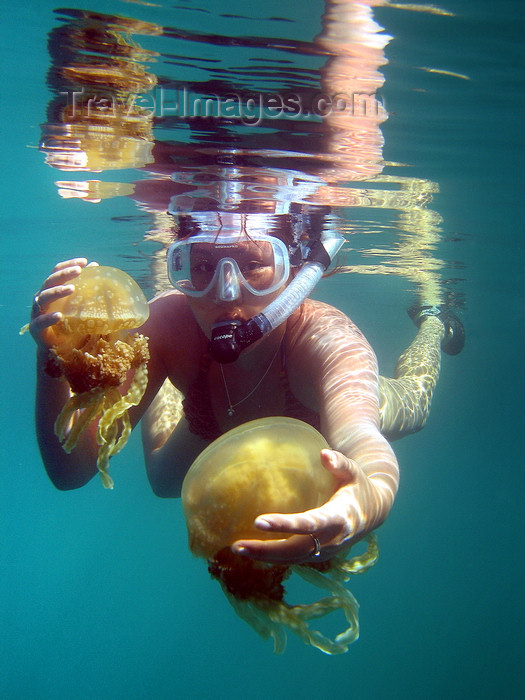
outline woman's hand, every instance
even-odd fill
[[[366,515],[358,512],[361,501],[358,494],[363,491],[363,501],[367,501],[366,494],[372,486],[358,464],[341,453],[330,449],[321,450],[321,461],[323,466],[334,475],[337,484],[335,493],[329,501],[321,506],[303,513],[285,514],[264,514],[255,519],[255,526],[261,530],[282,533],[292,533],[287,539],[271,540],[239,540],[232,545],[233,551],[253,559],[275,564],[282,563],[297,564],[328,560],[362,537],[365,533],[357,529],[358,522],[367,521]]]
[[[93,430],[86,430],[80,437],[77,448],[70,453],[66,453],[58,440],[55,425],[57,419],[71,395],[70,386],[66,381],[56,381],[54,374],[49,372],[49,350],[60,340],[53,326],[62,319],[62,314],[58,312],[49,313],[50,304],[71,294],[74,290],[75,279],[88,264],[86,258],[75,258],[57,264],[34,298],[29,329],[37,345],[37,383],[35,413],[36,432],[43,463],[52,482],[60,491],[83,487],[97,472],[98,447]]]
[[[75,258],[57,264],[38,292],[34,296],[29,329],[38,347],[43,350],[48,350],[56,341],[52,328],[62,317],[61,312],[47,313],[46,311],[52,302],[70,295],[75,290],[72,282],[88,264],[87,258]],[[91,266],[98,263],[90,263]]]

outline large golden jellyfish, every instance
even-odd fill
[[[61,311],[63,319],[53,327],[57,343],[51,348],[51,359],[46,370],[53,376],[64,376],[70,384],[72,394],[55,421],[55,432],[67,454],[75,448],[82,433],[97,418],[96,439],[99,446],[97,465],[104,488],[113,488],[113,481],[108,473],[109,459],[125,446],[131,431],[128,409],[140,402],[147,385],[147,362],[149,358],[147,339],[142,334],[128,332],[139,327],[148,319],[149,309],[145,296],[135,281],[120,269],[103,266],[85,267],[74,282],[75,290],[72,294],[51,304],[48,313]],[[127,380],[132,370],[134,375],[124,396],[118,388]]]
[[[233,429],[209,445],[194,462],[186,475],[182,489],[182,502],[188,530],[190,550],[196,555],[208,559],[210,575],[219,580],[225,594],[238,615],[251,625],[264,638],[273,637],[275,653],[281,653],[285,650],[287,629],[298,635],[303,642],[330,654],[344,653],[359,634],[358,604],[353,595],[343,585],[352,574],[363,573],[375,563],[378,554],[375,537],[369,537],[367,552],[348,560],[343,554],[327,562],[293,565],[272,565],[252,560],[232,552],[230,546],[238,539],[281,539],[284,535],[258,530],[253,524],[256,517],[267,512],[293,513],[315,508],[328,500],[335,490],[334,477],[321,466],[320,450],[328,446],[322,435],[309,425],[295,419],[278,417],[255,420]],[[283,582],[292,572],[331,594],[314,603],[302,605],[291,605],[286,602]],[[309,621],[337,610],[344,612],[348,627],[333,639],[309,627]]]

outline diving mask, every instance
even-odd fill
[[[200,233],[189,238],[177,241],[170,246],[167,253],[168,273],[171,284],[177,289],[190,296],[199,297],[208,294],[213,290],[216,298],[222,301],[233,301],[241,296],[241,286],[256,296],[267,295],[277,290],[288,280],[290,269],[289,254],[286,245],[279,239],[260,233],[252,234],[248,237],[243,233],[238,232],[219,235],[215,233]]]

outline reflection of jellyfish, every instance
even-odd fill
[[[127,331],[140,326],[148,319],[149,307],[141,290],[134,280],[125,273],[115,268],[97,266],[85,268],[75,280],[74,293],[49,305],[49,313],[60,311],[64,319],[52,328],[57,337],[47,371],[54,376],[65,375],[73,393],[56,420],[55,431],[65,451],[69,453],[74,449],[83,430],[98,417],[97,438],[99,446],[97,464],[104,487],[113,488],[113,482],[107,471],[110,458],[124,447],[132,430],[127,412],[130,407],[139,403],[147,386],[147,361],[149,357],[147,338],[137,333],[131,334]],[[121,394],[118,387],[125,381],[130,370],[136,370],[126,395]]]
[[[146,96],[156,86],[157,78],[144,67],[144,63],[156,60],[157,54],[141,48],[131,37],[135,34],[155,35],[163,32],[158,25],[131,19],[90,12],[64,9],[58,12],[66,16],[66,23],[52,30],[49,45],[52,61],[47,80],[55,96],[48,107],[49,122],[44,125],[40,147],[47,154],[46,162],[60,170],[97,172],[109,169],[139,168],[152,161],[153,122],[152,103]],[[117,182],[113,189],[108,182],[100,188],[103,196],[121,194]],[[97,201],[99,192],[91,199],[92,193],[79,191],[73,195]]]
[[[328,446],[323,437],[312,427],[295,419],[278,417],[256,420],[235,428],[219,438],[201,453],[188,472],[182,487],[182,499],[192,553],[209,559],[209,571],[220,583],[234,610],[264,638],[273,637],[275,652],[284,652],[287,628],[297,634],[304,642],[330,654],[344,653],[359,634],[357,601],[343,585],[351,573],[362,573],[375,563],[378,554],[375,539],[370,537],[368,550],[361,556],[346,560],[343,555],[326,562],[290,566],[265,564],[234,554],[229,547],[237,539],[281,537],[257,529],[252,525],[257,516],[269,512],[301,512],[318,506],[330,498],[335,488],[333,477],[320,464],[319,451]],[[285,602],[283,582],[292,571],[319,588],[329,591],[330,595],[314,603],[293,606]],[[308,626],[309,620],[321,617],[335,610],[342,610],[349,626],[333,640]]]

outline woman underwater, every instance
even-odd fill
[[[398,376],[392,380],[379,379],[375,355],[363,335],[345,314],[326,304],[306,298],[298,303],[285,299],[286,289],[315,255],[327,266],[331,239],[325,234],[323,214],[301,211],[277,216],[255,213],[204,212],[178,215],[175,239],[168,252],[168,274],[174,288],[151,300],[149,320],[139,329],[149,340],[148,385],[140,404],[129,411],[133,427],[141,420],[147,474],[154,493],[161,497],[178,497],[185,474],[198,454],[215,438],[234,427],[256,418],[281,415],[299,418],[320,430],[331,448],[321,451],[322,465],[334,475],[337,487],[330,500],[318,508],[297,514],[260,514],[255,523],[258,529],[294,535],[286,539],[266,541],[252,540],[234,542],[231,550],[251,558],[272,563],[304,563],[316,555],[326,561],[379,526],[389,514],[398,487],[399,473],[396,457],[385,436],[394,437],[419,429],[424,423],[439,370],[441,344],[452,353],[458,352],[455,318],[437,308],[421,308],[412,314],[420,331],[398,365]],[[51,303],[72,293],[76,277],[88,261],[82,257],[58,263],[35,298],[30,329],[38,347],[36,417],[38,441],[46,470],[57,489],[72,489],[86,484],[96,473],[97,447],[93,431],[85,431],[73,453],[65,454],[54,432],[54,423],[69,394],[68,382],[50,377],[45,371],[53,339],[53,327],[61,318],[60,312],[45,313]],[[231,351],[231,341],[275,299],[284,300],[288,317],[261,337],[240,342],[247,346]],[[158,429],[158,393],[166,379],[184,396],[183,413],[174,430]]]
[[[274,563],[299,563],[329,560],[379,526],[388,515],[398,487],[399,473],[396,457],[388,441],[423,427],[439,372],[441,347],[452,354],[461,350],[462,328],[451,313],[429,303],[410,312],[419,332],[399,361],[394,379],[378,377],[376,357],[363,335],[347,316],[335,308],[302,296],[286,299],[271,330],[257,339],[250,334],[254,320],[272,301],[280,301],[314,257],[325,267],[335,255],[334,237],[325,221],[326,207],[307,204],[347,205],[336,198],[349,191],[324,184],[367,180],[382,172],[380,123],[387,117],[381,110],[370,117],[346,110],[325,115],[321,137],[324,156],[311,174],[322,186],[285,194],[282,200],[291,205],[284,211],[246,201],[244,188],[236,209],[223,197],[208,197],[216,206],[179,206],[187,183],[184,175],[203,172],[220,188],[237,192],[235,179],[248,181],[247,191],[257,191],[274,161],[283,164],[283,140],[254,127],[244,138],[235,133],[235,156],[221,146],[212,158],[208,131],[201,147],[190,149],[184,144],[179,155],[171,142],[153,147],[158,179],[138,183],[133,195],[148,212],[165,212],[164,192],[169,188],[175,225],[168,252],[168,276],[174,287],[150,301],[150,317],[139,331],[149,338],[148,384],[141,402],[129,412],[133,426],[141,420],[145,462],[152,489],[160,497],[179,497],[182,481],[192,462],[212,440],[239,424],[266,416],[292,416],[319,428],[331,448],[321,452],[322,465],[335,476],[337,488],[326,504],[302,514],[261,514],[256,521],[258,529],[293,535],[287,539],[238,541],[231,549],[253,559]],[[42,458],[51,480],[60,490],[82,487],[98,472],[95,430],[84,432],[74,452],[66,454],[54,432],[54,422],[70,395],[68,382],[47,376],[46,367],[60,313],[47,313],[53,301],[70,295],[87,259],[77,258],[59,263],[36,294],[30,328],[37,345],[36,427]],[[319,75],[325,94],[375,94],[384,81],[378,69],[385,61],[382,49],[388,40],[373,21],[371,7],[381,1],[326,3],[322,32],[312,46],[329,57]],[[316,132],[294,133],[309,122],[293,122],[294,131],[283,129],[290,141],[290,154],[316,147]],[[249,155],[239,162],[241,150],[263,156],[259,175],[253,175]],[[236,357],[229,346],[238,334],[251,341]],[[61,169],[76,169],[62,153]],[[209,173],[202,165],[203,152],[213,164]],[[53,148],[50,164],[57,166]],[[159,155],[166,151],[165,164]]]

